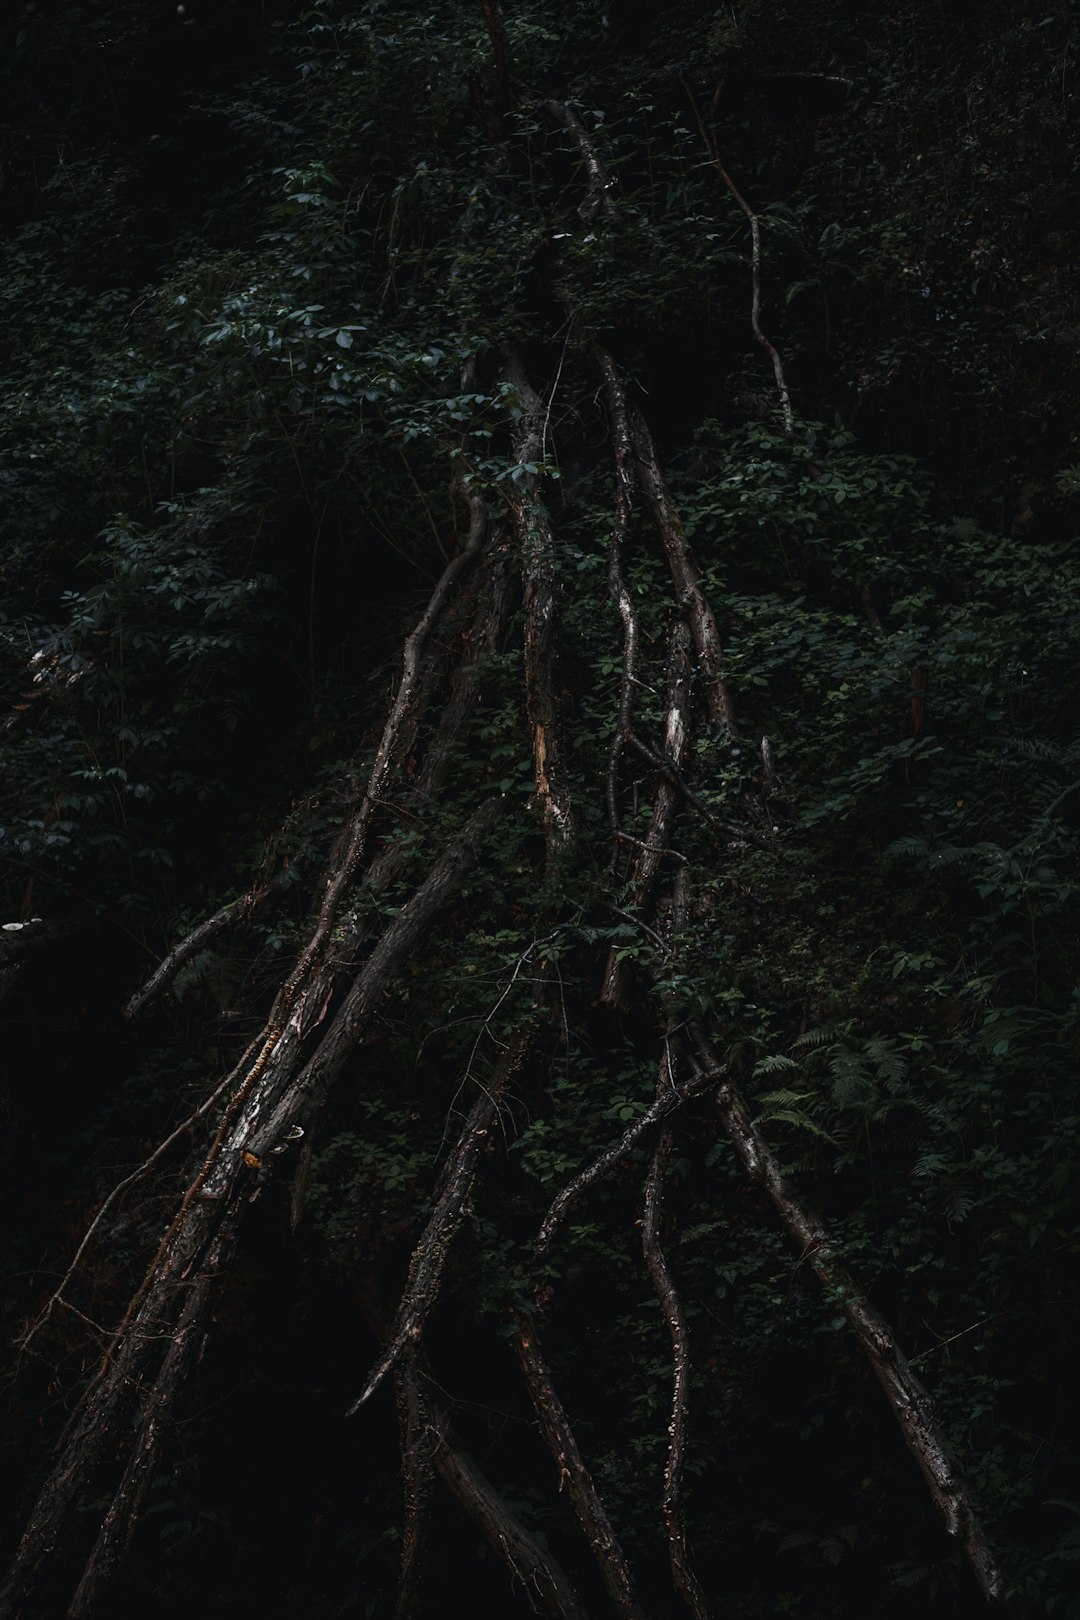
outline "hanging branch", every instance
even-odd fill
[[[825,1225],[805,1208],[789,1186],[774,1153],[754,1121],[744,1098],[720,1065],[704,1033],[694,1028],[692,1032],[702,1070],[721,1082],[718,1098],[719,1118],[747,1173],[762,1185],[788,1233],[819,1280],[829,1302],[845,1317],[888,1400],[907,1446],[919,1466],[948,1534],[960,1544],[986,1601],[993,1602],[1004,1596],[1007,1582],[979,1522],[971,1492],[938,1421],[929,1394],[913,1370],[889,1326],[871,1306],[843,1262]]]
[[[793,413],[782,361],[778,351],[764,332],[761,325],[762,295],[762,266],[760,222],[731,177],[719,153],[714,132],[707,129],[693,93],[683,81],[700,132],[709,155],[709,161],[721,176],[729,192],[748,221],[751,234],[752,299],[751,310],[751,324],[754,337],[770,358],[786,434],[790,436],[794,428]]]
[[[589,1472],[580,1453],[572,1429],[552,1381],[532,1322],[519,1316],[512,1341],[544,1436],[559,1471],[559,1491],[565,1487],[620,1620],[646,1620],[631,1572]]]

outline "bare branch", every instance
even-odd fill
[[[640,630],[635,606],[623,572],[622,560],[628,540],[633,503],[633,457],[623,391],[613,363],[605,351],[597,347],[597,362],[604,377],[612,419],[616,478],[615,506],[609,545],[608,584],[609,593],[619,612],[623,626],[623,653],[618,712],[606,770],[606,788],[609,819],[613,833],[618,838],[617,774],[626,739],[631,728]]]
[[[517,530],[522,555],[526,697],[532,734],[537,801],[542,808],[550,862],[573,842],[574,832],[568,792],[563,779],[562,750],[554,682],[554,633],[557,615],[554,558],[554,539],[536,468],[543,458],[544,418],[540,400],[529,381],[519,354],[511,351],[506,360],[506,377],[521,401],[521,417],[514,430],[514,451],[522,477],[510,481],[509,503]]]
[[[167,954],[150,978],[129,1000],[123,1008],[124,1018],[133,1018],[162,993],[185,964],[212,939],[228,929],[248,923],[269,896],[284,886],[285,874],[278,874],[272,881],[249,890],[224,906],[197,926]]]
[[[620,1620],[646,1620],[633,1578],[623,1552],[578,1447],[573,1431],[556,1391],[532,1323],[519,1318],[512,1340],[545,1440],[558,1468],[560,1490],[565,1488],[600,1571]]]
[[[570,133],[582,156],[588,179],[585,198],[579,207],[579,215],[587,223],[601,216],[609,221],[615,216],[615,208],[610,194],[612,183],[607,176],[588,131],[576,113],[564,103],[557,100],[550,100],[545,103],[546,110],[560,125]]]
[[[669,1552],[675,1584],[697,1620],[710,1620],[711,1609],[688,1559],[681,1503],[681,1480],[686,1436],[690,1370],[688,1331],[679,1295],[659,1237],[662,1209],[664,1176],[671,1143],[671,1128],[664,1127],[653,1153],[648,1174],[642,1232],[643,1249],[648,1270],[665,1316],[672,1342],[673,1362],[673,1390],[668,1452],[664,1479],[663,1514],[668,1536]]]
[[[351,1417],[367,1402],[407,1349],[419,1340],[429,1312],[436,1301],[450,1248],[473,1186],[477,1162],[510,1080],[519,1067],[527,1049],[531,1031],[520,1031],[474,1102],[449,1159],[431,1213],[411,1257],[407,1284],[390,1335],[360,1395],[346,1411]]]
[[[702,588],[701,576],[662,473],[651,433],[640,413],[632,412],[629,419],[632,440],[636,456],[639,482],[652,507],[665,549],[679,607],[687,620],[706,682],[706,704],[709,718],[731,744],[736,740],[737,730],[734,706],[727,683],[720,638],[714,614]]]
[[[658,1095],[642,1115],[630,1123],[618,1139],[572,1179],[554,1200],[540,1227],[534,1246],[535,1257],[539,1262],[544,1259],[571,1205],[633,1150],[649,1129],[717,1081],[714,1075],[699,1074],[679,1089],[673,1087]]]
[[[414,1430],[429,1435],[433,1463],[449,1492],[475,1524],[515,1579],[522,1583],[530,1599],[537,1598],[555,1620],[588,1620],[575,1590],[549,1549],[523,1526],[462,1444],[444,1413],[438,1410],[431,1398],[429,1382],[412,1357],[399,1374]]]

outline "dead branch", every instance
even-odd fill
[[[257,1118],[244,1115],[221,1155],[226,1174],[240,1160],[259,1169],[267,1166],[273,1149],[298,1125],[310,1131],[344,1064],[363,1037],[368,1020],[377,1009],[385,993],[434,920],[459,889],[463,875],[476,860],[482,841],[505,809],[502,798],[484,801],[450,842],[428,876],[385,931],[356,976],[308,1063],[290,1084],[278,1085],[264,1094]]]
[[[794,427],[793,413],[782,361],[778,351],[761,327],[762,293],[761,233],[759,217],[750,207],[729,173],[719,153],[714,132],[707,129],[694,95],[684,80],[683,84],[690,102],[711,163],[723,180],[729,192],[748,221],[751,234],[752,299],[751,310],[751,324],[754,337],[770,358],[786,434],[792,435]]]
[[[525,1318],[518,1319],[513,1337],[514,1348],[543,1433],[559,1472],[559,1489],[567,1492],[616,1610],[623,1620],[646,1620],[628,1564],[576,1442],[573,1431],[554,1386],[533,1324]]]
[[[642,1115],[630,1123],[618,1139],[572,1179],[557,1195],[542,1223],[534,1243],[534,1255],[538,1262],[544,1259],[571,1205],[593,1185],[631,1153],[643,1136],[655,1125],[716,1082],[713,1075],[698,1074],[677,1089],[672,1087],[658,1095]]]
[[[140,1165],[111,1189],[97,1209],[59,1283],[19,1341],[20,1351],[26,1351],[50,1319],[58,1306],[68,1306],[64,1292],[72,1282],[91,1243],[103,1224],[105,1217],[124,1192],[142,1180],[165,1156],[170,1148],[193,1128],[225,1093],[233,1076],[226,1077],[186,1119],[164,1138]]]
[[[702,1030],[691,1029],[702,1070],[722,1082],[717,1096],[720,1120],[746,1172],[762,1185],[790,1237],[818,1278],[829,1302],[844,1316],[888,1400],[908,1448],[917,1463],[948,1534],[958,1540],[986,1601],[993,1602],[1004,1596],[1007,1582],[980,1524],[970,1490],[936,1416],[931,1397],[911,1367],[890,1327],[868,1302],[841,1258],[837,1248],[825,1225],[803,1205],[789,1185],[772,1150],[762,1134],[736,1084],[726,1076]]]
[[[445,1414],[438,1410],[430,1394],[430,1382],[413,1357],[402,1368],[400,1376],[414,1431],[428,1435],[433,1463],[447,1488],[515,1578],[522,1583],[530,1600],[536,1597],[555,1620],[588,1620],[571,1582],[547,1547],[523,1526],[464,1447]]]
[[[431,1514],[431,1501],[435,1475],[434,1454],[438,1441],[437,1431],[422,1407],[410,1375],[417,1377],[411,1355],[409,1365],[399,1368],[394,1381],[401,1438],[404,1521],[403,1525],[401,1567],[395,1611],[396,1620],[405,1620],[422,1615],[421,1590],[425,1546]]]
[[[413,1249],[406,1286],[390,1335],[359,1397],[348,1409],[347,1416],[352,1416],[370,1398],[409,1347],[418,1341],[431,1308],[436,1302],[448,1254],[472,1189],[478,1159],[512,1077],[519,1068],[529,1044],[531,1029],[519,1031],[508,1051],[503,1054],[492,1077],[483,1086],[468,1115],[447,1164],[440,1189],[423,1232]]]
[[[623,656],[617,717],[606,769],[606,787],[609,822],[616,839],[619,833],[617,794],[618,769],[632,721],[638,647],[640,635],[637,613],[623,571],[622,559],[628,542],[633,503],[633,455],[623,393],[611,359],[602,349],[597,349],[597,362],[605,379],[612,418],[616,479],[615,502],[609,546],[608,591],[619,612],[623,627]],[[613,864],[617,854],[613,848]]]
[[[545,102],[545,107],[551,117],[570,133],[580,153],[585,166],[587,177],[586,195],[578,210],[580,216],[587,224],[599,216],[609,221],[616,215],[611,195],[612,183],[607,176],[588,131],[576,113],[563,102],[553,99]]]
[[[147,1370],[156,1352],[171,1341],[177,1282],[198,1263],[210,1231],[208,1211],[202,1205],[195,1213],[203,1218],[186,1221],[170,1250],[168,1268],[159,1265],[153,1287],[144,1287],[137,1310],[131,1314],[130,1329],[114,1342],[109,1360],[81,1396],[62,1439],[58,1458],[40,1493],[0,1592],[0,1616],[17,1616],[42,1564],[54,1553],[65,1524],[102,1460],[114,1449],[123,1451],[129,1440],[129,1421],[143,1388],[152,1383],[155,1375]],[[169,1368],[172,1393],[177,1389],[173,1363]],[[188,1293],[189,1306],[196,1295]]]
[[[150,978],[128,1001],[122,1011],[125,1018],[133,1018],[167,989],[182,967],[213,938],[228,929],[247,924],[271,894],[285,886],[285,874],[278,874],[272,881],[255,887],[228,903],[198,925],[166,955]]]
[[[202,1347],[212,1286],[231,1247],[237,1212],[232,1211],[230,1220],[222,1225],[204,1262],[192,1277],[177,1324],[169,1340],[163,1363],[145,1405],[137,1434],[129,1446],[127,1466],[111,1502],[67,1613],[70,1620],[82,1620],[93,1612],[97,1598],[122,1563],[128,1551],[145,1495],[154,1477],[162,1446],[167,1437],[172,1408]]]
[[[445,784],[457,742],[474,707],[483,660],[497,649],[510,615],[509,573],[506,556],[498,554],[486,559],[489,591],[479,593],[473,620],[464,637],[464,655],[455,672],[436,734],[425,752],[416,784],[421,791],[434,794]],[[265,1045],[265,1028],[230,1072],[183,1122],[170,1132],[135,1170],[115,1185],[98,1208],[62,1278],[24,1336],[19,1347],[25,1351],[59,1306],[68,1304],[65,1294],[108,1213],[124,1193],[146,1177],[182,1137],[188,1134],[241,1079]],[[142,1009],[207,938],[238,920],[236,913],[250,898],[245,896],[223,908],[178,945],[126,1009],[129,1017]],[[303,1015],[306,1004],[325,1007],[336,981],[334,972],[326,969],[318,975],[311,991],[283,1031],[274,1054],[274,1075],[266,1077],[284,1085],[298,1054],[301,1039],[310,1026]],[[395,844],[385,845],[369,868],[368,881],[376,890],[395,880],[403,858]],[[470,511],[470,537],[466,550],[483,539],[487,514],[479,494],[459,482],[459,490]],[[347,930],[348,944],[341,956],[353,955],[362,941],[362,926],[353,918]],[[222,1177],[204,1164],[204,1192],[220,1195]],[[249,1099],[249,1109],[239,1124],[244,1131],[257,1115],[262,1092]],[[242,1141],[231,1155],[232,1166],[242,1149]]]
[[[521,414],[513,433],[515,458],[522,477],[510,480],[508,500],[518,535],[522,561],[525,628],[525,672],[526,698],[532,735],[537,801],[542,808],[550,862],[573,842],[573,822],[567,788],[563,782],[562,749],[554,683],[555,631],[557,614],[553,535],[536,468],[544,457],[545,414],[516,351],[509,353],[504,374],[520,400]]]
[[[714,615],[702,588],[700,573],[660,468],[654,442],[647,424],[635,410],[629,417],[639,482],[652,507],[664,546],[675,590],[676,600],[689,625],[698,658],[705,676],[706,707],[710,720],[730,743],[735,743],[737,732],[734,705],[727,684],[720,638]]]
[[[669,1428],[669,1445],[664,1477],[663,1514],[668,1536],[669,1553],[674,1583],[697,1620],[710,1620],[709,1604],[688,1559],[681,1503],[681,1481],[686,1438],[690,1369],[688,1332],[680,1298],[658,1234],[662,1211],[664,1175],[671,1144],[670,1127],[663,1128],[650,1161],[642,1226],[643,1251],[649,1273],[666,1319],[672,1343],[673,1363],[672,1413]]]
[[[409,902],[394,919],[367,960],[312,1061],[290,1089],[295,1045],[286,1046],[280,1071],[270,1067],[257,1114],[226,1115],[216,1137],[210,1169],[222,1168],[221,1177],[208,1187],[207,1161],[189,1188],[115,1334],[97,1374],[81,1398],[55,1468],[43,1488],[1,1598],[26,1591],[126,1413],[145,1389],[140,1447],[158,1446],[162,1426],[179,1394],[188,1362],[166,1357],[156,1374],[148,1370],[156,1346],[180,1329],[172,1327],[178,1295],[186,1290],[185,1333],[199,1337],[206,1316],[190,1317],[191,1301],[208,1297],[198,1286],[211,1256],[214,1270],[226,1269],[232,1252],[236,1208],[252,1184],[243,1177],[268,1169],[270,1151],[293,1125],[315,1112],[393,978],[436,915],[457,890],[463,872],[503,805],[498,799],[480,806]],[[116,1526],[86,1567],[97,1566],[86,1592],[96,1593],[112,1563],[107,1549],[129,1534],[141,1498],[137,1455],[131,1451],[129,1468],[114,1495],[108,1512]],[[258,1145],[252,1152],[243,1145],[250,1129]]]
[[[645,1202],[641,1226],[644,1259],[671,1336],[673,1368],[672,1402],[662,1504],[673,1582],[697,1620],[711,1620],[707,1599],[689,1561],[682,1507],[683,1458],[686,1442],[691,1365],[688,1329],[678,1289],[661,1241],[664,1183],[672,1139],[671,1126],[665,1123],[654,1148],[646,1181]],[[665,997],[667,1015],[663,1049],[658,1067],[656,1091],[658,1101],[668,1098],[676,1088],[677,1060],[681,1045],[679,1013],[670,994]],[[671,896],[672,931],[677,935],[686,927],[689,885],[686,866],[677,868]]]
[[[669,645],[665,710],[664,755],[659,759],[649,751],[648,759],[658,773],[649,828],[635,864],[637,910],[644,910],[651,900],[668,839],[676,796],[676,783],[682,785],[679,769],[687,745],[690,671],[690,633],[684,619],[677,619],[672,626]],[[600,994],[601,1001],[610,1006],[623,1006],[626,997],[629,970],[625,959],[620,960],[613,949],[609,954]],[[635,733],[629,732],[626,739],[632,746],[640,747]]]

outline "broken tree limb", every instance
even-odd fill
[[[402,907],[361,968],[305,1068],[248,1129],[234,1144],[237,1155],[253,1157],[260,1166],[295,1125],[310,1129],[341,1069],[360,1041],[367,1022],[380,1003],[394,975],[399,971],[439,912],[457,892],[463,876],[477,858],[483,837],[492,829],[504,809],[503,799],[484,800],[449,844],[413,897]]]
[[[5,1595],[20,1597],[29,1587],[111,1442],[134,1405],[153,1420],[153,1428],[140,1427],[137,1451],[160,1443],[161,1428],[181,1391],[188,1362],[166,1358],[154,1373],[153,1353],[174,1334],[178,1299],[184,1294],[185,1342],[204,1327],[205,1308],[196,1321],[191,1302],[207,1300],[199,1285],[209,1254],[215,1271],[227,1268],[232,1254],[236,1208],[252,1183],[244,1181],[298,1119],[323,1103],[330,1083],[362,1034],[365,1019],[378,1006],[390,981],[443,905],[453,896],[484,832],[494,823],[503,801],[491,799],[476,811],[407,905],[395,917],[369,957],[318,1050],[334,1036],[326,1061],[313,1072],[312,1064],[292,1083],[295,1090],[309,1077],[280,1128],[270,1125],[263,1153],[246,1153],[244,1132],[257,1128],[282,1089],[288,1101],[294,1047],[286,1048],[280,1073],[269,1069],[266,1089],[257,1093],[264,1115],[226,1114],[216,1136],[214,1150],[192,1182],[77,1409],[54,1468],[42,1490],[0,1601],[0,1615]],[[130,1533],[142,1494],[135,1486],[142,1476],[135,1452],[128,1450],[131,1478],[125,1473],[107,1511],[114,1526],[86,1567],[98,1566],[81,1599],[84,1613],[115,1562],[109,1549]],[[220,1155],[225,1172],[212,1197],[200,1196]]]
[[[867,1300],[844,1263],[824,1223],[808,1210],[791,1188],[772,1149],[754,1121],[744,1097],[719,1062],[703,1031],[690,1027],[702,1072],[713,1076],[720,1085],[717,1095],[720,1120],[746,1172],[762,1186],[791,1238],[819,1280],[830,1304],[844,1317],[866,1357],[890,1405],[907,1446],[923,1474],[930,1495],[948,1534],[958,1541],[986,1601],[995,1603],[1005,1595],[1007,1581],[981,1526],[970,1489],[937,1418],[930,1395],[910,1365],[890,1327]]]

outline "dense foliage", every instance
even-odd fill
[[[433,1613],[440,1583],[501,1614],[529,1613],[532,1596],[423,1466],[421,1398],[397,1368],[404,1464],[389,1383],[350,1418],[449,1182],[468,1179],[424,1313],[422,1349],[455,1434],[518,1521],[560,1560],[589,1614],[613,1613],[514,1362],[537,1323],[555,1384],[649,1615],[684,1613],[663,1516],[673,1345],[641,1248],[654,1226],[682,1304],[690,1370],[681,1503],[691,1564],[717,1614],[966,1616],[983,1603],[958,1544],[949,1541],[844,1313],[737,1152],[707,1050],[929,1389],[1018,1607],[1080,1617],[1070,1572],[1080,1553],[1074,1382],[1078,1037],[1080,502],[1075,22],[1071,12],[899,4],[878,15],[830,0],[735,7],[317,0],[312,6],[23,0],[6,22],[0,424],[0,851],[0,978],[11,1062],[4,1103],[14,1224],[5,1297],[12,1366],[6,1433],[13,1549],[69,1411],[90,1410],[128,1301],[218,1136],[206,1097],[293,1016],[304,1061],[441,859],[494,806],[438,915],[394,971],[323,1100],[272,1160],[256,1152],[201,1322],[198,1358],[172,1394],[133,1545],[113,1575],[128,1607],[323,1616]],[[8,1612],[46,1616],[68,1601],[116,1487],[100,1454],[82,1483],[69,1534]],[[359,815],[368,846],[319,941],[320,1011],[281,999]],[[404,642],[482,520],[486,538],[437,613],[384,769]],[[663,1131],[644,1129],[574,1203],[550,1245],[533,1246],[551,1203],[658,1101],[683,1086]],[[156,1006],[122,1022],[120,1008],[178,941],[238,896],[250,897],[181,961]],[[716,617],[723,667],[677,649],[700,599]],[[672,581],[671,521],[691,546],[701,589]],[[71,1276],[66,1268],[103,1197],[129,1176]],[[458,1163],[485,1092],[496,1112]]]

